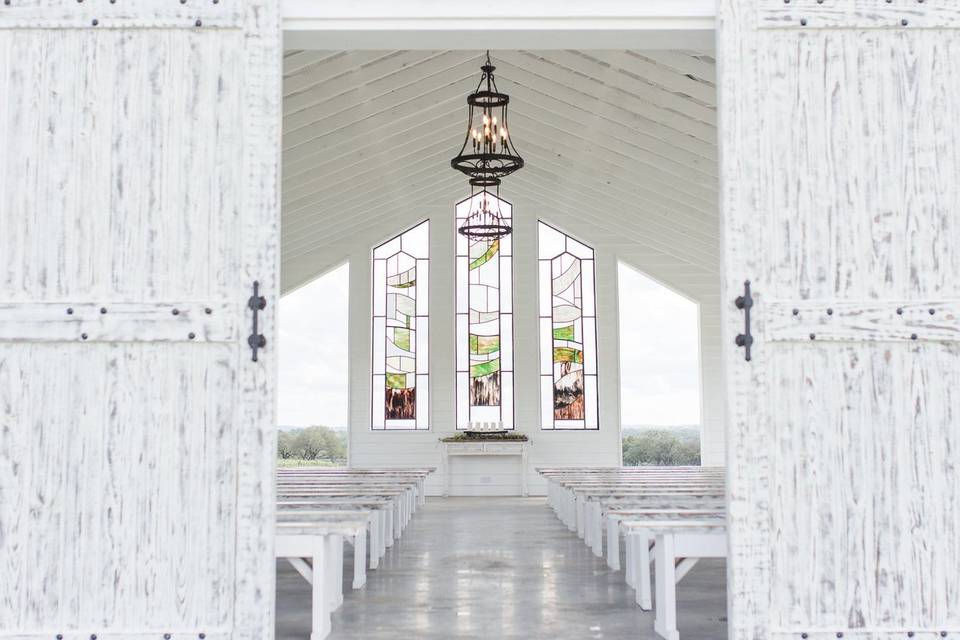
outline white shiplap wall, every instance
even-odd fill
[[[716,465],[724,460],[719,325],[719,236],[716,201],[717,189],[714,64],[710,55],[684,51],[494,51],[498,83],[511,97],[511,127],[528,166],[504,182],[502,195],[515,205],[515,316],[518,427],[532,438],[531,464],[616,464],[619,460],[619,395],[616,262],[622,260],[700,303],[703,371],[703,462]],[[356,465],[431,464],[438,462],[437,437],[454,430],[453,353],[453,204],[468,194],[466,182],[448,164],[462,140],[466,94],[475,87],[481,51],[313,51],[288,53],[285,59],[283,226],[283,286],[288,292],[348,259],[351,265],[350,340],[351,462]],[[537,387],[535,225],[539,217],[596,248],[600,345],[601,432],[547,433],[539,431]],[[372,433],[369,429],[370,247],[427,217],[432,219],[431,346],[432,430],[428,433]],[[506,491],[519,482],[504,469],[472,470],[464,481],[485,492]]]

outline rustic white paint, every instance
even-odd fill
[[[23,640],[97,637],[108,640],[177,637],[268,639],[273,633],[273,487],[274,429],[273,312],[278,292],[277,264],[279,68],[279,18],[276,5],[250,0],[192,7],[155,0],[82,4],[27,0],[0,7],[0,248],[0,574],[0,637]],[[251,319],[245,305],[253,279],[260,279],[269,302],[260,322],[269,344],[259,363],[253,363],[245,343]]]
[[[723,0],[719,41],[723,170],[721,189],[724,224],[724,343],[729,395],[730,638],[851,638],[875,640],[960,634],[960,529],[956,526],[960,483],[955,454],[960,446],[960,356],[956,335],[960,235],[956,221],[960,100],[960,33],[953,28],[926,30],[915,26],[956,27],[956,3],[841,0],[826,3]],[[752,363],[731,342],[743,325],[742,314],[731,304],[750,277],[755,296]]]
[[[713,58],[708,54],[685,51],[504,51],[494,51],[500,86],[512,95],[511,120],[527,166],[511,178],[503,193],[516,210],[514,279],[518,426],[531,437],[530,466],[619,463],[619,356],[616,265],[621,260],[700,303],[704,463],[723,463],[723,400],[720,365],[719,308],[719,259]],[[292,290],[347,260],[351,263],[350,312],[351,462],[356,465],[438,465],[440,437],[453,433],[453,204],[467,195],[464,182],[449,166],[452,145],[463,136],[464,94],[475,85],[481,51],[397,51],[299,51],[285,55],[283,259],[284,291]],[[369,433],[370,249],[427,216],[431,219],[431,431],[426,433]],[[544,433],[540,431],[537,338],[536,221],[540,218],[597,249],[601,415],[599,433]],[[458,492],[515,494],[521,484],[515,460],[456,460],[451,481]],[[541,479],[529,473],[531,492],[546,490]],[[432,478],[430,491],[439,492],[439,482]]]

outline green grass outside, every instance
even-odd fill
[[[291,459],[277,458],[277,465],[279,468],[302,467],[346,467],[346,461],[340,461],[334,462],[329,460],[317,459]]]

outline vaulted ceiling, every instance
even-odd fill
[[[705,52],[650,51],[493,51],[498,86],[511,95],[510,123],[515,143],[528,165],[505,182],[506,197],[522,212],[534,206],[573,214],[608,244],[634,247],[650,259],[712,286],[719,281],[715,61]],[[463,140],[466,123],[466,95],[476,86],[482,55],[479,51],[289,51],[284,58],[283,204],[282,253],[284,291],[293,289],[344,260],[351,238],[373,226],[387,232],[409,221],[442,212],[452,213],[452,204],[466,195],[466,179],[448,166]]]

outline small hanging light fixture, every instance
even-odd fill
[[[471,177],[471,185],[485,187],[498,185],[500,179],[523,167],[524,161],[514,147],[507,124],[509,96],[498,91],[493,73],[495,69],[491,62],[488,50],[485,63],[481,67],[482,75],[475,91],[466,98],[469,108],[467,133],[461,149],[457,156],[451,160],[452,167]]]
[[[470,239],[492,241],[497,240],[511,233],[512,227],[505,222],[500,209],[499,186],[499,179],[495,179],[496,194],[492,193],[484,185],[479,195],[472,189],[470,207],[468,215],[463,224],[458,228],[458,232]]]

